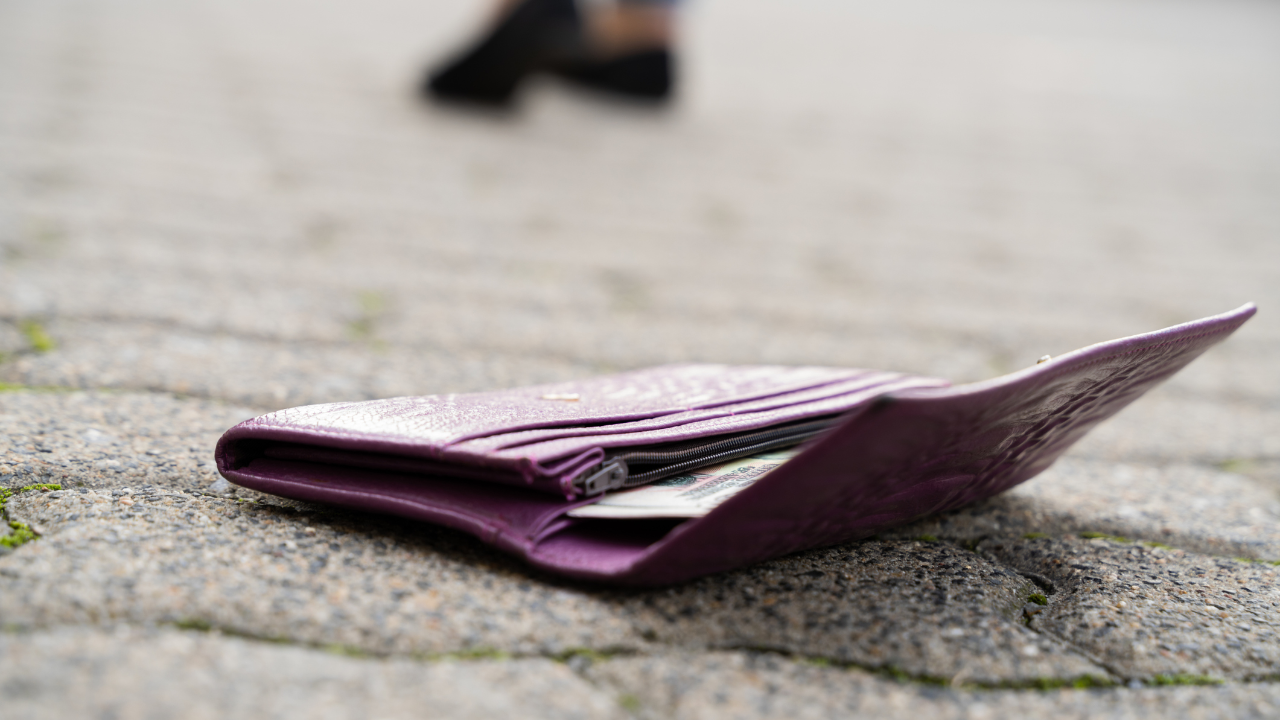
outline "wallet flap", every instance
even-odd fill
[[[1257,311],[1251,303],[1234,311],[1155,332],[1094,345],[997,379],[942,389],[907,390],[880,398],[797,456],[704,517],[679,526],[667,537],[637,555],[632,565],[611,571],[614,578],[640,584],[664,584],[801,550],[870,536],[883,529],[991,497],[1042,472],[1086,433],[1232,333]],[[558,566],[552,547],[535,549],[539,561]]]

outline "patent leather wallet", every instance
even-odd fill
[[[820,367],[672,365],[558,384],[481,393],[397,398],[307,406],[273,412],[227,430],[215,449],[219,472],[238,485],[286,497],[414,518],[457,528],[549,572],[630,586],[668,584],[790,553],[867,537],[890,527],[993,496],[1042,472],[1083,435],[1234,331],[1256,312],[1251,303],[1235,311],[1151,333],[1094,345],[988,381],[951,387],[945,380],[886,372]],[[700,518],[655,520],[579,518],[566,514],[609,493],[731,458],[798,444],[799,453]]]

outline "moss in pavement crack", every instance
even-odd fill
[[[27,385],[12,383],[0,382],[0,392],[10,392],[27,391],[36,392],[59,393],[76,392],[83,389],[67,386],[43,385]],[[113,390],[109,388],[98,388],[94,391],[101,392],[112,392]]]
[[[32,350],[38,353],[45,353],[55,349],[56,344],[41,324],[37,321],[28,319],[19,322],[19,330],[26,339]]]
[[[1039,677],[1020,680],[984,681],[969,681],[957,682],[944,677],[928,675],[914,675],[900,668],[892,666],[868,667],[852,663],[829,661],[819,664],[808,658],[805,662],[821,666],[829,666],[852,670],[860,670],[892,679],[905,684],[936,686],[945,686],[971,690],[1035,690],[1044,691],[1073,688],[1080,689],[1116,687],[1119,683],[1107,677],[1095,675],[1084,675],[1064,678],[1048,677]]]
[[[1066,689],[1103,689],[1120,687],[1122,683],[1110,677],[1092,674],[1069,677],[1039,677],[1015,680],[957,682],[950,678],[925,674],[913,674],[899,667],[890,665],[876,666],[818,656],[806,656],[771,648],[753,647],[727,647],[721,649],[780,656],[811,667],[865,672],[906,684],[940,687],[951,687],[964,690],[1052,691]],[[554,653],[529,655],[509,652],[490,647],[480,647],[440,653],[414,653],[409,656],[415,660],[429,662],[505,661],[525,657],[535,657],[570,664],[577,658],[586,658],[593,662],[606,662],[618,657],[629,657],[637,654],[634,650],[573,648]],[[373,652],[349,645],[313,643],[220,628],[203,619],[190,618],[169,623],[175,628],[201,632],[215,632],[225,635],[255,641],[303,646],[346,657],[359,658],[385,657],[384,653]],[[1177,686],[1207,686],[1223,684],[1223,680],[1209,676],[1187,674],[1155,675],[1141,683],[1150,687]],[[630,694],[619,698],[625,709],[632,710],[639,707],[639,699]],[[1269,677],[1254,680],[1268,682],[1278,678]]]
[[[479,647],[464,650],[441,653],[435,653],[422,656],[423,659],[430,661],[465,661],[488,660],[506,660],[511,658],[512,654],[495,648],[487,647]]]
[[[183,630],[207,633],[214,633],[230,637],[275,644],[299,645],[329,650],[330,646],[298,641],[282,636],[265,635],[237,629],[218,626],[205,619],[196,617],[189,617],[166,623],[172,627]]]
[[[0,538],[0,546],[13,549],[37,538],[38,534],[27,524],[9,519],[6,508],[7,501],[14,495],[24,492],[36,490],[46,491],[61,490],[63,486],[56,484],[33,484],[13,490],[0,488],[0,522],[6,523],[10,529],[11,533]]]
[[[550,659],[557,662],[566,663],[576,660],[586,660],[592,662],[606,661],[617,657],[635,655],[634,651],[618,648],[595,649],[582,647],[571,648],[549,655]]]
[[[1276,566],[1280,566],[1280,560],[1257,559],[1242,557],[1236,557],[1232,559],[1242,563],[1257,564],[1262,564]]]
[[[1187,685],[1194,686],[1221,685],[1224,681],[1220,679],[1209,676],[1182,673],[1178,674],[1167,674],[1157,675],[1152,678],[1148,684],[1154,686],[1172,686]]]
[[[975,690],[1051,690],[1073,688],[1079,689],[1116,687],[1119,683],[1109,677],[1096,675],[1086,675],[1064,678],[1042,677],[1019,680],[989,681],[956,681],[952,678],[923,674],[913,674],[899,667],[890,665],[871,665],[819,656],[806,656],[773,649],[742,647],[737,649],[741,651],[772,654],[790,658],[796,662],[814,667],[866,672],[907,684]]]
[[[1119,543],[1127,544],[1132,542],[1129,538],[1122,536],[1106,534],[1106,533],[1088,531],[1080,533],[1080,537],[1086,539],[1103,539]]]

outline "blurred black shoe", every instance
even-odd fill
[[[531,73],[582,57],[585,44],[582,22],[574,0],[525,0],[514,8],[489,34],[468,50],[431,72],[422,89],[423,94],[438,100],[500,106],[510,104],[521,80]]]
[[[575,83],[594,89],[641,100],[659,102],[667,100],[671,96],[674,83],[674,57],[668,49],[660,48],[631,53],[605,60],[588,60],[565,63],[553,68],[553,72]]]

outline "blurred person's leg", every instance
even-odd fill
[[[674,2],[661,0],[620,0],[616,2],[588,2],[585,17],[589,45],[592,53],[603,59],[612,59],[622,55],[658,49],[669,49],[673,39],[675,21]]]
[[[436,98],[498,105],[510,102],[521,80],[533,72],[548,71],[592,88],[650,100],[663,100],[670,96],[673,83],[673,58],[671,49],[676,23],[675,0],[581,0],[498,0],[492,24],[471,47],[433,71],[424,89]]]

